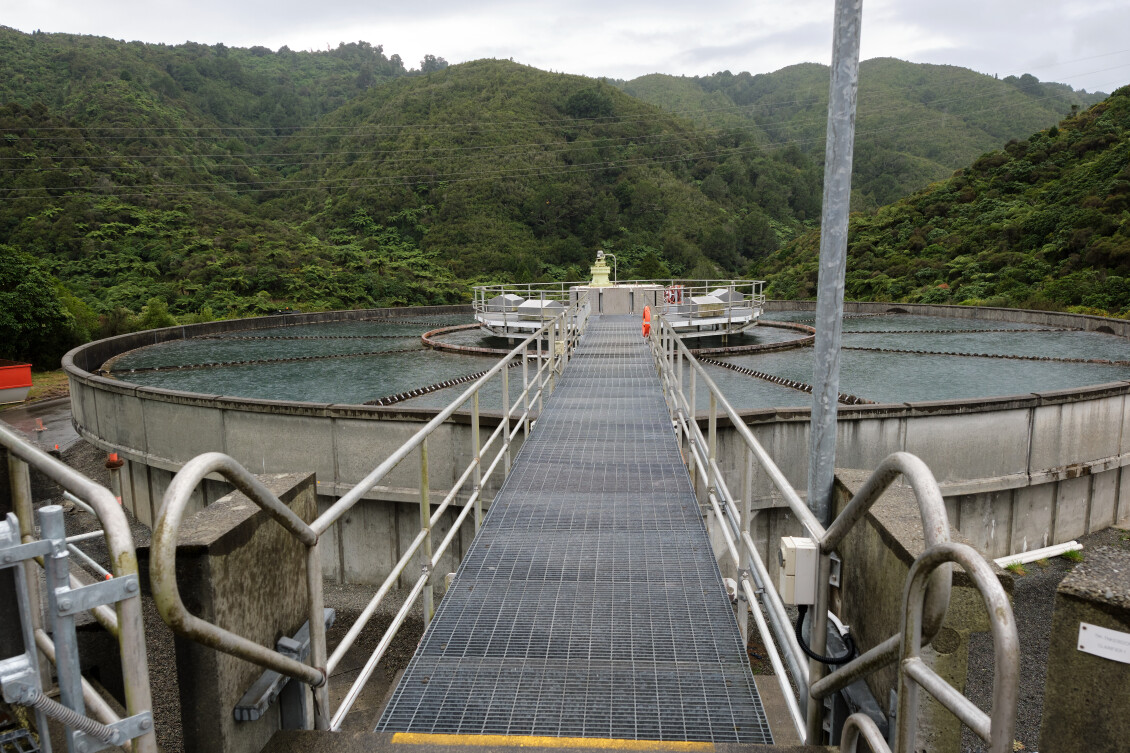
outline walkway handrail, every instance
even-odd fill
[[[823,528],[717,386],[660,312],[655,318],[651,341],[664,390],[667,395],[680,439],[686,435],[692,481],[699,477],[707,482],[707,498],[717,517],[731,557],[739,571],[741,588],[749,602],[796,731],[802,741],[806,736],[806,724],[802,704],[807,703],[807,693],[797,699],[776,647],[783,647],[788,668],[800,687],[807,688],[809,683],[807,660],[799,645],[782,601],[769,577],[768,570],[749,533],[754,462],[758,463],[784,498],[787,505],[813,538],[819,540],[825,534]],[[746,459],[742,480],[742,497],[740,502],[732,495],[715,460],[719,406],[744,442]],[[697,379],[702,379],[710,394],[709,436],[704,436],[696,420]],[[759,596],[769,618],[767,625],[756,605]],[[684,380],[683,363],[690,365],[689,380]],[[689,387],[689,397],[683,394],[684,385]]]
[[[588,299],[579,302],[547,322],[536,332],[526,338],[432,419],[397,450],[316,519],[311,527],[317,535],[321,535],[376,485],[412,451],[420,447],[426,437],[453,415],[465,402],[480,391],[481,387],[493,377],[501,372],[505,375],[510,362],[520,355],[524,358],[528,357],[528,345],[549,334],[551,344],[548,363],[554,364],[556,357],[552,345],[557,333],[566,334],[575,341],[574,333],[566,333],[567,325],[572,321],[579,321],[577,328],[583,329],[585,318],[579,314],[583,310],[587,316]],[[540,364],[537,375],[541,374],[542,368]],[[510,419],[509,412],[504,418]]]
[[[927,548],[949,542],[949,526],[942,495],[933,475],[923,461],[906,452],[894,452],[875,470],[827,531],[822,527],[742,419],[661,313],[650,341],[679,434],[686,433],[692,478],[700,477],[706,485],[706,496],[719,522],[719,527],[738,572],[742,589],[753,606],[753,595],[760,595],[769,618],[768,625],[754,607],[755,620],[774,667],[781,666],[776,644],[784,649],[786,663],[799,684],[807,690],[796,699],[786,676],[778,675],[791,717],[802,740],[811,735],[819,706],[809,702],[809,697],[818,700],[897,659],[901,639],[897,633],[826,677],[820,677],[825,665],[809,661],[797,640],[776,588],[750,534],[753,463],[755,458],[820,550],[819,583],[810,632],[813,652],[822,653],[825,648],[828,601],[827,585],[831,554],[895,479],[902,474],[909,481],[920,509]],[[716,460],[718,408],[726,415],[746,446],[741,498],[733,496]],[[940,627],[949,604],[952,580],[948,565],[932,570],[925,602],[925,638],[928,643]],[[710,400],[707,435],[698,426],[695,401],[698,379],[707,386]],[[683,362],[690,364],[689,397],[684,394]],[[809,707],[808,720],[802,716],[801,705]]]
[[[0,442],[8,451],[9,472],[15,513],[19,521],[21,541],[26,544],[36,540],[29,468],[34,468],[88,505],[99,519],[110,557],[110,569],[115,579],[138,578],[138,565],[135,547],[127,518],[119,503],[110,491],[34,446],[6,428],[0,425]],[[135,717],[152,711],[152,703],[140,594],[139,590],[116,602],[113,609],[103,605],[90,611],[118,639],[127,716]],[[148,729],[133,739],[133,749],[138,753],[157,753],[156,738],[150,721]],[[94,712],[106,725],[122,722],[103,705],[94,707]],[[34,576],[35,585],[28,591],[38,595],[39,578]],[[82,585],[71,575],[71,588]],[[33,619],[36,631],[43,629],[37,619]]]
[[[509,472],[511,441],[522,431],[529,432],[531,417],[555,383],[556,375],[567,361],[587,321],[589,306],[586,296],[547,322],[513,349],[313,522],[307,525],[236,460],[220,453],[207,453],[187,462],[169,485],[154,530],[150,570],[154,596],[162,617],[177,634],[312,685],[315,698],[315,728],[337,730],[419,597],[424,597],[425,624],[433,613],[431,575],[470,513],[474,512],[475,533],[482,523],[483,486],[500,464]],[[175,578],[176,539],[185,510],[195,488],[210,473],[219,473],[305,545],[311,651],[308,664],[292,659],[190,614],[181,601]],[[321,562],[317,544],[321,536],[415,450],[420,454],[421,529],[331,656],[327,656],[324,624]],[[329,703],[328,678],[365,627],[388,592],[420,550],[426,563],[411,592],[332,718]],[[473,401],[471,426],[473,458],[434,512],[429,498],[427,449],[429,436],[469,399]],[[501,422],[484,443],[480,438],[479,392],[496,376],[502,377],[503,407]],[[436,552],[432,548],[432,530],[469,481],[472,491]],[[509,390],[509,367],[515,358],[522,358],[523,390],[511,406]],[[484,471],[483,454],[500,439],[500,447]],[[536,359],[537,366],[531,379],[527,363]],[[543,359],[541,342],[547,338],[549,347]],[[537,355],[529,353],[533,343]]]
[[[653,306],[657,313],[683,314],[697,319],[706,318],[734,319],[743,311],[752,308],[763,309],[766,299],[764,292],[765,280],[663,278],[651,279],[619,280],[616,286],[656,286],[663,289]],[[567,302],[577,295],[577,289],[588,289],[592,281],[517,284],[475,285],[472,306],[476,315],[502,315],[501,323],[505,324],[513,317],[517,321],[518,313],[505,304],[497,308],[490,307],[490,301],[501,295],[510,294],[528,300]],[[692,313],[691,298],[705,295],[718,290],[725,291],[724,301],[708,312]],[[525,314],[523,319],[533,315]]]
[[[664,385],[677,402],[675,409],[683,418],[694,422],[696,417],[691,415],[694,404],[694,392],[689,399],[682,394],[683,383],[681,373],[676,376],[674,364],[678,360],[680,370],[684,359],[692,368],[692,387],[696,377],[702,379],[721,411],[731,420],[732,425],[784,498],[788,506],[811,536],[818,540],[823,537],[825,530],[757,439],[739,414],[732,406],[710,376],[670,326],[662,314],[656,318],[660,326],[653,328],[659,349],[665,354],[661,360],[669,364],[663,368],[666,377]],[[717,410],[713,408],[712,413],[716,422]]]

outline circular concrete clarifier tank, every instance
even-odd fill
[[[993,557],[1065,539],[1130,517],[1130,474],[1121,474],[1130,450],[1127,396],[1130,386],[1130,323],[1093,317],[996,309],[848,303],[844,326],[840,391],[876,404],[840,407],[838,466],[871,469],[893,450],[913,451],[931,466],[951,507],[951,521]],[[470,381],[407,398],[402,394],[481,372],[497,363],[498,355],[458,353],[424,348],[422,333],[473,321],[469,305],[291,315],[193,325],[122,336],[79,347],[64,360],[71,381],[74,422],[82,437],[126,459],[122,495],[139,520],[151,525],[168,482],[183,463],[204,451],[225,451],[255,473],[316,472],[323,508],[346,491],[470,385]],[[812,379],[812,348],[803,346],[769,352],[704,354],[705,369],[799,491],[805,485],[809,393],[802,390]],[[417,527],[418,472],[408,460],[335,530],[324,559],[328,575],[355,582],[379,582],[398,555],[402,530]],[[432,438],[432,496],[444,493],[471,457],[468,403]],[[813,302],[769,302],[762,324],[724,345],[778,347],[810,336],[805,332],[768,326],[772,321],[811,323]],[[506,352],[508,341],[466,329],[442,332],[433,338],[445,344]],[[484,438],[501,420],[501,379],[495,379],[481,393]],[[738,445],[725,424],[718,429],[722,467],[739,467]],[[350,564],[354,546],[370,546],[375,530],[383,552],[366,569]],[[198,510],[228,490],[225,483],[207,481],[194,506]],[[522,368],[508,370],[512,403],[522,387]],[[696,400],[700,421],[705,417],[709,395],[701,379]],[[398,400],[388,407],[361,404],[393,394]],[[693,342],[695,349],[719,348],[719,337]],[[462,534],[453,552],[452,570],[470,536]],[[1094,358],[1128,363],[1086,363]]]

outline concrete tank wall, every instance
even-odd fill
[[[840,407],[837,466],[872,470],[888,453],[902,449],[920,456],[933,468],[948,503],[953,524],[992,557],[1059,542],[1130,518],[1130,473],[1122,473],[1130,453],[1129,381],[1087,388],[998,398]],[[205,451],[229,453],[254,473],[316,472],[321,510],[344,493],[437,413],[433,410],[256,400],[140,387],[92,374],[111,356],[145,345],[220,331],[264,328],[290,324],[443,313],[471,313],[468,306],[281,316],[170,328],[104,340],[74,350],[64,360],[70,381],[74,425],[85,439],[124,458],[123,500],[143,523],[151,524],[170,479],[185,461]],[[418,460],[411,456],[329,533],[323,550],[326,575],[352,583],[380,583],[418,529]],[[747,411],[742,417],[798,490],[806,484],[808,409]],[[439,502],[471,458],[470,416],[458,413],[429,440],[432,504]],[[982,312],[999,320],[1122,331],[1127,322],[1050,313],[961,307],[849,303],[850,311],[869,314],[895,308],[916,314],[965,317]],[[719,461],[735,480],[744,458],[739,438],[726,420],[719,421]],[[787,511],[776,509],[759,517],[754,538],[765,544],[797,530]],[[217,479],[202,486],[192,509],[201,509],[231,489]],[[781,507],[763,476],[756,481],[757,507],[768,510]],[[469,527],[457,536],[444,567],[452,571],[471,540]],[[483,439],[497,426],[501,416],[483,413]],[[801,310],[812,302],[771,302],[776,310]]]
[[[1082,388],[1003,397],[883,405],[839,406],[837,468],[873,469],[888,454],[901,449],[921,457],[935,474],[947,503],[951,524],[987,555],[997,557],[1065,541],[1116,524],[1130,523],[1130,472],[1122,472],[1130,460],[1130,381]],[[957,306],[846,302],[845,313],[899,313],[1076,328],[1130,337],[1130,321],[1053,312]],[[799,491],[807,484],[808,409],[745,412],[743,418]],[[736,471],[739,462],[736,431],[720,429],[720,450]],[[814,311],[814,301],[769,301],[767,311]],[[766,480],[759,484],[762,505],[774,505]]]
[[[1067,393],[1043,393],[997,400],[840,407],[836,465],[842,468],[873,469],[890,453],[901,450],[920,456],[932,470],[944,494],[951,523],[985,554],[996,557],[1071,540],[1078,536],[1130,520],[1130,473],[1122,470],[1130,461],[1130,432],[1123,431],[1130,414],[1127,404],[1130,382],[1120,382]],[[807,482],[808,412],[800,410],[749,412],[741,416],[797,490],[803,491]],[[719,421],[719,461],[725,473],[737,479],[744,460],[744,443],[729,422]],[[763,473],[755,479],[755,507],[776,507],[782,504]]]
[[[135,348],[204,334],[322,322],[471,312],[468,305],[276,316],[169,328],[106,339],[75,349],[63,361],[70,381],[73,424],[84,439],[109,452],[117,452],[126,463],[122,471],[123,503],[143,524],[152,525],[173,475],[192,457],[211,450],[229,454],[253,473],[315,472],[319,507],[322,512],[433,418],[438,411],[246,399],[142,387],[92,374],[109,358]],[[322,546],[324,572],[329,577],[352,583],[381,583],[419,530],[419,455],[414,453],[395,469],[324,536]],[[473,456],[470,416],[462,414],[438,429],[429,439],[429,490],[433,507],[443,499]],[[219,478],[206,480],[194,495],[189,514],[200,510],[232,490]],[[439,565],[441,572],[454,571],[474,532],[469,520]],[[480,434],[484,443],[501,420],[501,414],[482,412]],[[436,526],[437,545],[448,532],[459,510],[452,508]],[[501,468],[484,488],[488,501],[501,483]],[[406,569],[405,582],[414,582],[422,563],[416,561]],[[520,434],[511,450],[515,454],[522,444]]]

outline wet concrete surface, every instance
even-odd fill
[[[80,439],[71,422],[71,406],[69,397],[62,397],[8,408],[0,412],[0,419],[19,431],[42,448],[48,450],[56,449],[65,450]]]

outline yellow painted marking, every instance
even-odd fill
[[[597,738],[530,736],[406,733],[397,731],[392,738],[392,743],[464,746],[530,747],[543,748],[582,748],[627,751],[653,750],[670,751],[714,751],[714,744],[709,742],[638,740]]]

